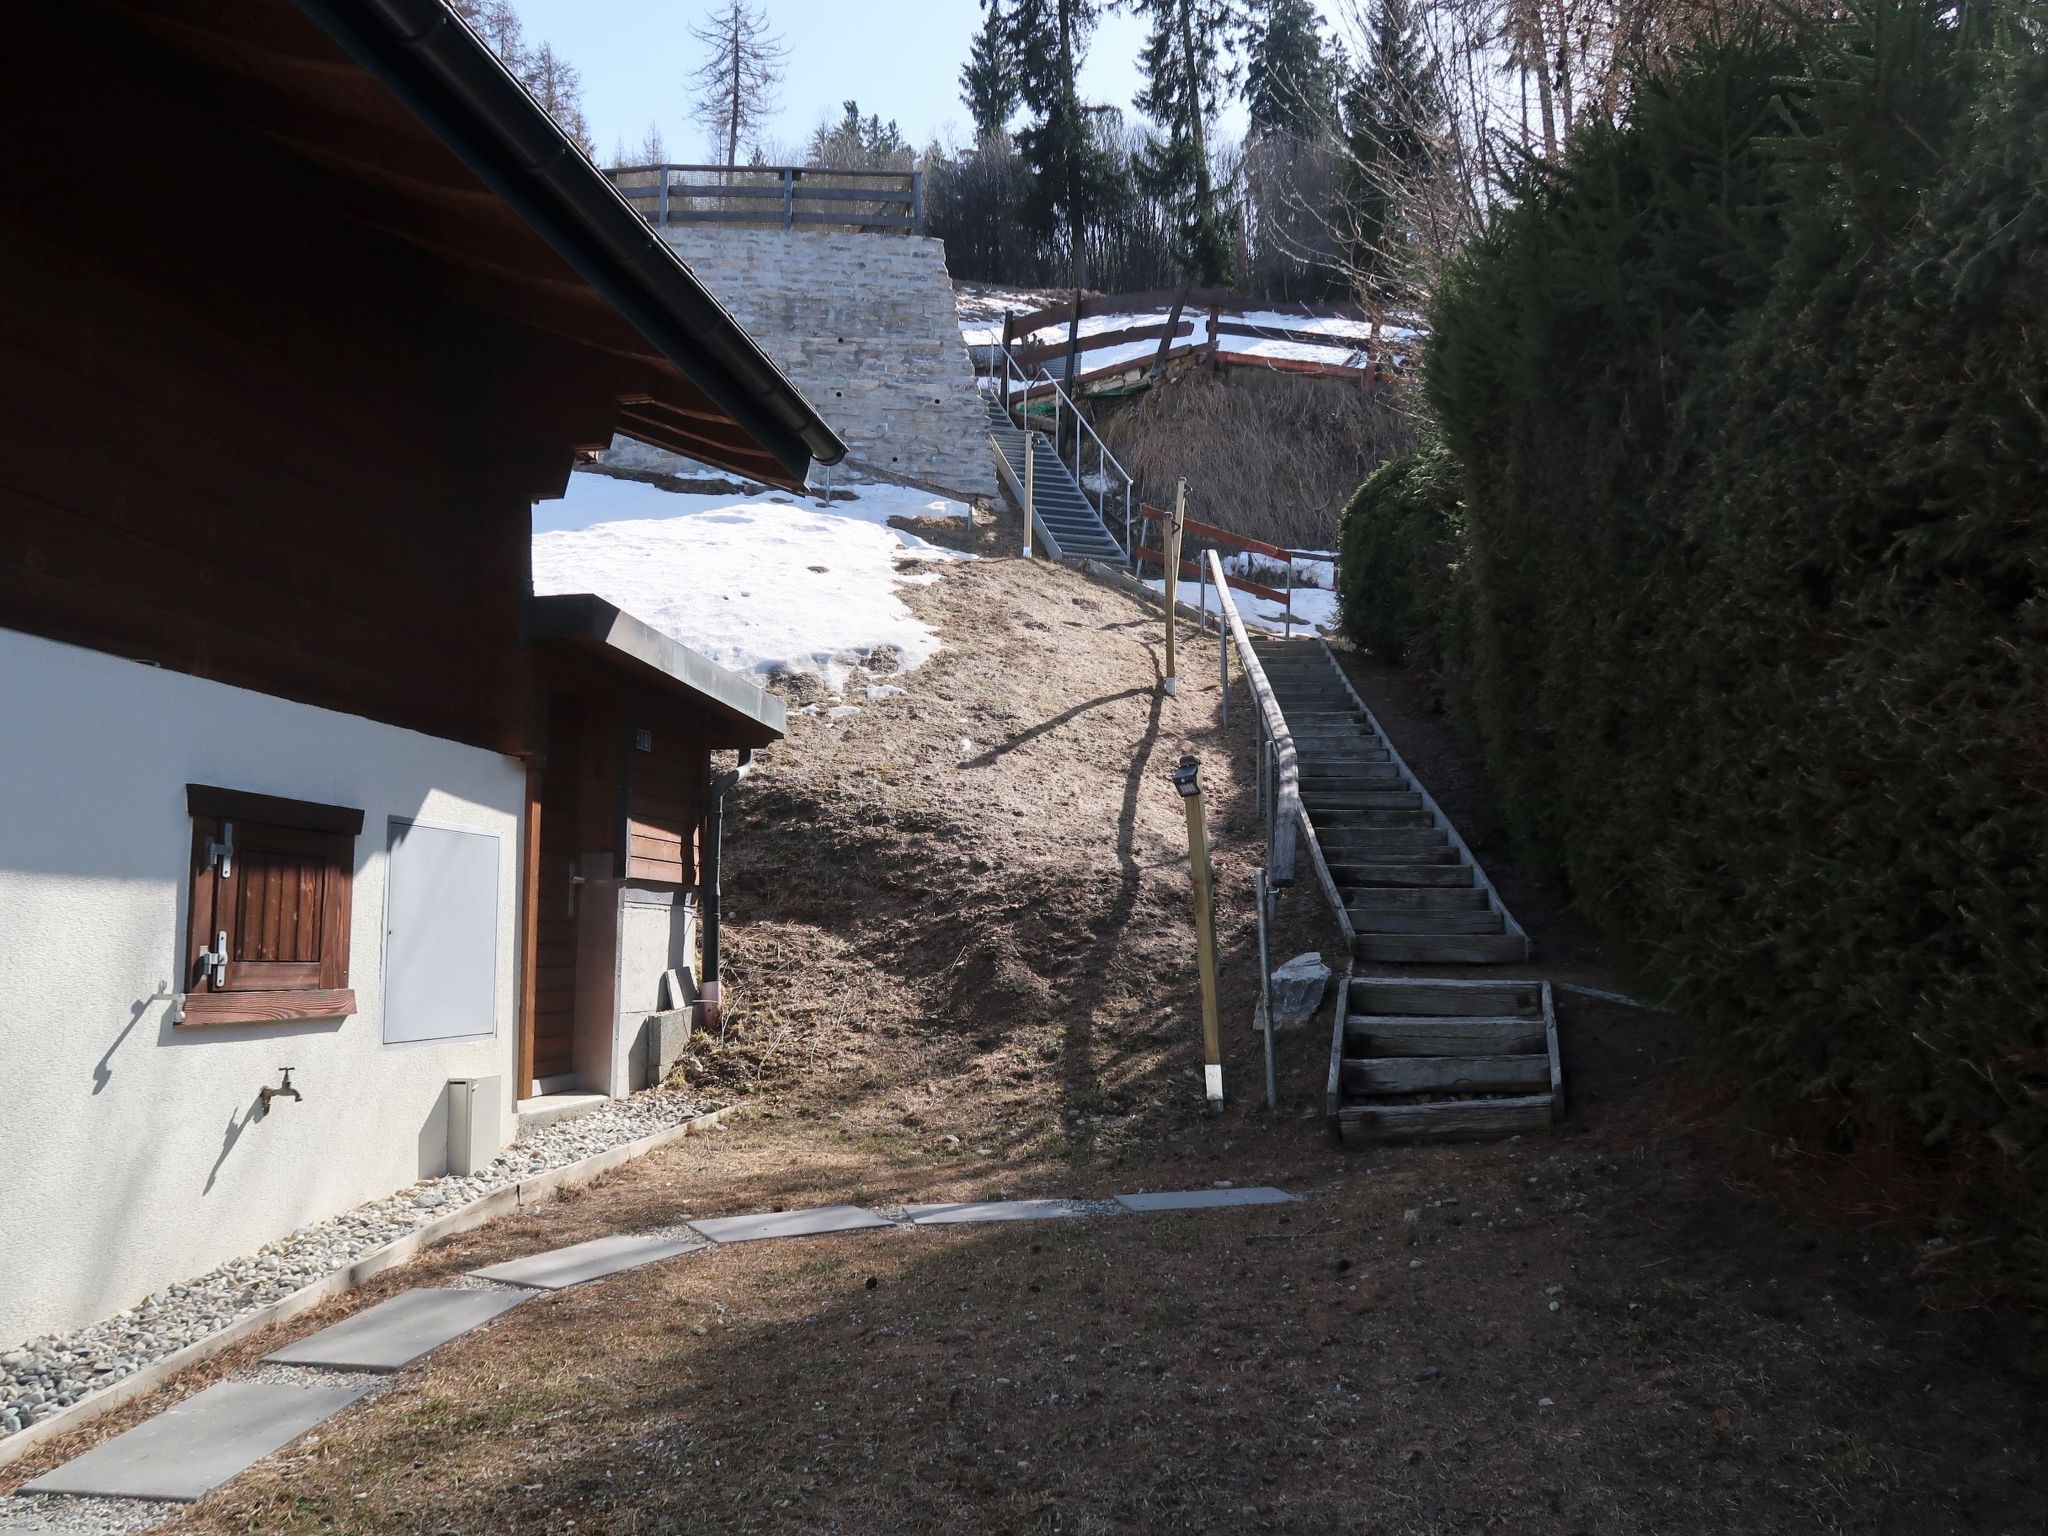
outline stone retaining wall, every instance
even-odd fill
[[[668,231],[668,238],[695,273],[761,344],[849,446],[849,459],[873,472],[971,495],[998,494],[986,423],[959,328],[955,298],[940,239],[828,231],[692,225]],[[638,469],[684,462],[636,445],[614,444],[617,463]]]

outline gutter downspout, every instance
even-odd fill
[[[703,887],[702,972],[699,994],[704,1006],[703,1024],[707,1029],[718,1023],[721,1012],[720,930],[721,915],[720,874],[724,801],[728,793],[752,771],[753,750],[740,749],[737,768],[711,780],[705,830],[702,879]]]

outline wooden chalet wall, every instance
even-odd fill
[[[520,606],[529,581],[530,498],[559,491],[574,446],[605,441],[617,405],[573,346],[434,290],[443,277],[427,254],[376,229],[357,199],[329,195],[312,163],[232,123],[210,118],[114,50],[90,50],[48,7],[16,16],[18,46],[39,65],[0,101],[0,133],[18,148],[63,133],[63,153],[12,154],[0,217],[0,591],[0,624],[514,754],[529,750]],[[82,80],[94,82],[90,105],[64,97]]]

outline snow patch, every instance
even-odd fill
[[[650,484],[579,470],[558,502],[537,507],[532,569],[536,593],[592,592],[721,665],[764,681],[779,675],[814,674],[834,696],[842,692],[850,671],[882,650],[893,651],[898,671],[918,667],[941,648],[937,633],[909,612],[894,590],[901,580],[936,580],[935,574],[905,576],[903,566],[970,558],[885,525],[889,517],[966,516],[968,508],[947,498],[896,486],[862,486],[853,500],[833,500],[829,511],[791,493],[772,491],[745,498],[672,492]]]

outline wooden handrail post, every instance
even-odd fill
[[[1223,1087],[1213,900],[1213,882],[1198,774],[1199,762],[1193,755],[1184,755],[1171,780],[1184,800],[1188,823],[1191,872],[1195,895],[1195,917],[1202,996],[1205,1095],[1210,1113],[1220,1113],[1223,1107]]]
[[[1185,517],[1185,479],[1177,481],[1174,515],[1166,531],[1164,590],[1166,614],[1166,633],[1164,691],[1170,697],[1177,693],[1176,648],[1176,618],[1177,584],[1180,566],[1182,529]]]
[[[663,165],[658,172],[658,182],[659,186],[657,202],[658,210],[658,227],[665,231],[670,222],[669,211],[669,194],[670,182],[667,167]]]
[[[783,226],[785,230],[793,229],[794,209],[794,188],[795,172],[793,168],[784,167],[781,174],[783,194]]]

